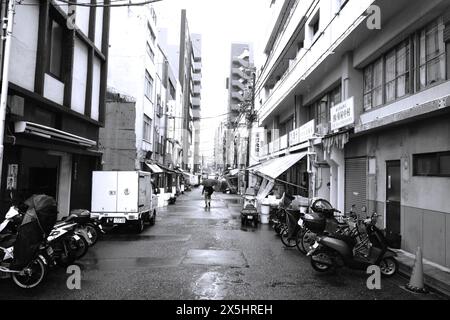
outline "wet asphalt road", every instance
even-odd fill
[[[273,231],[266,224],[257,228],[241,228],[239,217],[240,204],[236,196],[214,193],[211,211],[205,211],[200,190],[195,190],[180,197],[176,204],[161,211],[154,227],[149,227],[140,235],[122,231],[106,235],[79,263],[82,270],[81,290],[69,290],[66,285],[67,275],[63,269],[51,270],[45,282],[38,288],[26,291],[16,288],[11,280],[0,280],[0,299],[208,299],[372,299],[423,299],[400,288],[408,281],[398,276],[382,282],[382,289],[378,291],[369,291],[366,286],[367,277],[364,272],[341,269],[335,274],[324,275],[316,273],[311,267],[308,259],[295,249],[285,249]],[[428,295],[425,299],[432,299],[437,297]]]

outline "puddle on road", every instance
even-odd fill
[[[184,264],[225,266],[244,267],[247,263],[245,257],[241,251],[226,250],[189,250],[185,258],[182,263]]]
[[[198,297],[195,298],[202,300],[220,300],[225,298],[227,293],[227,288],[225,284],[223,275],[217,272],[206,272],[195,282],[192,289],[193,293]]]
[[[101,259],[91,258],[83,259],[77,263],[83,271],[90,270],[115,271],[130,269],[145,269],[150,268],[171,267],[175,267],[179,265],[181,261],[181,258],[164,258],[142,257],[135,258],[128,258],[106,259]]]
[[[140,235],[134,234],[136,235],[130,234],[111,234],[103,236],[103,241],[112,242],[116,242],[139,241],[183,241],[183,242],[191,240],[191,235]]]

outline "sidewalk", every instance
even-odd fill
[[[444,295],[448,298],[450,298],[450,270],[432,263],[425,260],[423,261],[424,279],[425,285],[430,289]],[[399,263],[399,269],[400,273],[409,279],[411,275],[414,265],[415,260],[415,256],[402,250],[396,250],[398,255],[397,259]]]

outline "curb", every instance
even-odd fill
[[[426,274],[424,274],[424,280],[425,286],[430,292],[434,292],[440,295],[441,295],[447,299],[450,299],[450,284],[447,284],[433,278]],[[399,261],[399,274],[409,280],[411,276],[413,268]]]

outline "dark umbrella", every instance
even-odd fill
[[[202,184],[206,187],[213,187],[218,184],[218,180],[212,179],[207,179],[203,180]]]

